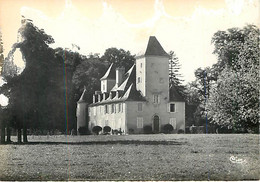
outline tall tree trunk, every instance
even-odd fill
[[[27,128],[26,124],[24,124],[23,129],[23,142],[26,143],[28,142],[27,135]]]
[[[1,129],[1,138],[0,142],[1,144],[5,143],[5,126],[4,128],[3,124],[2,122]]]
[[[22,135],[21,128],[18,128],[17,131],[18,143],[22,143]]]
[[[7,127],[7,135],[6,133],[7,137],[6,143],[7,141],[7,143],[11,143],[11,129],[8,125]]]

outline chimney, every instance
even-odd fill
[[[125,68],[121,67],[117,68],[116,69],[116,87],[118,88],[122,82],[123,80],[123,76],[125,72]]]

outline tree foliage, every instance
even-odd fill
[[[218,76],[218,79],[211,92],[211,96],[208,103],[209,116],[216,124],[232,127],[235,132],[248,131],[258,132],[259,110],[259,89],[260,91],[259,82],[259,63],[260,53],[259,44],[260,30],[254,26],[250,25],[240,29],[230,29],[226,32],[219,32],[215,34],[213,39],[215,43],[216,49],[221,49],[215,51],[221,61],[225,62],[225,66]]]
[[[181,78],[183,76],[180,74],[180,70],[181,66],[179,62],[179,60],[175,53],[172,51],[170,51],[169,56],[170,54],[169,65],[169,80],[170,86],[172,85],[177,86],[181,86],[183,81]]]
[[[51,50],[47,45],[54,42],[52,38],[36,27],[30,22],[25,21],[25,22],[19,30],[22,41],[14,44],[13,47],[5,61],[3,72],[3,75],[7,82],[1,89],[9,99],[9,104],[8,108],[12,111],[12,118],[14,125],[14,127],[19,128],[24,127],[29,125],[33,125],[33,121],[39,121],[35,118],[43,118],[44,115],[48,115],[48,113],[41,113],[48,108],[47,104],[43,105],[42,103],[46,98],[45,92],[48,87],[48,83],[51,81],[44,75],[49,75],[49,68],[53,67],[51,56]],[[26,66],[22,73],[18,75],[16,68],[13,62],[13,55],[16,49],[20,49],[23,56]]]
[[[257,46],[259,49],[259,43],[257,39],[254,39],[258,36],[259,32],[259,29],[254,25],[248,25],[243,28],[231,28],[226,31],[219,31],[214,34],[212,40],[213,45],[214,44],[215,48],[213,53],[217,55],[218,59],[218,64],[221,65],[220,68],[224,69],[225,66],[230,66],[233,68],[237,67],[238,68],[240,67],[241,63],[238,61],[241,56],[241,51],[245,45],[250,46],[247,48],[252,48],[252,50],[248,50],[248,52],[253,53],[253,48],[254,50]]]
[[[106,70],[107,66],[97,57],[91,57],[87,59],[85,59],[79,64],[74,72],[73,76],[72,81],[76,90],[77,90],[78,95],[77,96],[79,99],[81,92],[82,94],[84,86],[86,86],[87,103],[91,103],[92,101],[92,97],[93,93],[97,90],[100,90],[100,78],[102,77]]]
[[[203,68],[198,68],[195,72],[196,80],[189,84],[187,100],[197,108],[193,114],[194,118],[198,124],[206,123],[207,120],[212,123],[224,127],[233,128],[233,132],[252,131],[256,132],[258,129],[258,124],[259,116],[257,113],[259,109],[259,61],[260,55],[259,50],[259,29],[253,25],[248,25],[242,28],[231,28],[226,31],[219,31],[215,33],[212,39],[212,44],[214,44],[215,48],[213,53],[218,57],[218,62],[211,67]]]
[[[134,55],[130,55],[132,54],[128,51],[126,51],[122,49],[112,48],[114,47],[106,49],[106,50],[104,54],[101,58],[102,61],[104,62],[108,62],[109,64],[113,63],[117,66],[115,67],[125,67],[126,70],[130,69],[130,68],[134,63],[135,59]]]
[[[12,119],[15,127],[22,127],[26,125],[31,128],[46,129],[57,129],[64,131],[67,127],[71,128],[75,119],[75,114],[71,109],[72,106],[76,107],[76,101],[73,96],[74,92],[72,81],[72,76],[77,66],[82,60],[82,56],[69,50],[64,50],[61,48],[53,49],[49,47],[49,44],[54,42],[53,38],[45,33],[44,30],[41,30],[34,26],[32,22],[25,20],[23,25],[19,30],[20,38],[20,42],[14,44],[4,64],[3,75],[6,79],[7,83],[1,87],[1,92],[5,94],[9,99],[9,104],[8,108],[12,111]],[[12,72],[15,68],[13,62],[13,54],[19,47],[26,65],[21,74],[12,74]]]
[[[183,86],[182,74],[180,72],[181,64],[180,66],[179,60],[175,53],[172,51],[170,51],[169,56],[170,54],[169,65],[169,87],[170,87],[174,86],[183,97],[186,98],[186,94],[184,84]]]

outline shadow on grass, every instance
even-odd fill
[[[185,141],[181,142],[175,141],[149,141],[131,140],[125,140],[123,141],[97,141],[79,142],[64,142],[46,141],[38,141],[23,143],[12,142],[11,144],[16,145],[102,145],[117,144],[130,145],[128,144],[139,145],[180,145],[187,144],[187,142]]]

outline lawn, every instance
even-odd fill
[[[31,136],[28,138],[31,143],[22,145],[15,144],[5,145],[0,145],[0,180],[254,180],[259,179],[259,135],[245,134],[198,134],[194,135],[176,134],[165,135],[163,134],[152,135],[102,136]]]

